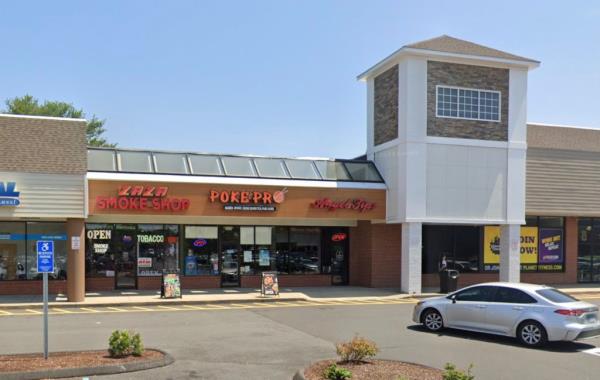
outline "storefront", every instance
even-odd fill
[[[97,159],[94,169],[88,173],[88,198],[89,212],[86,225],[86,290],[132,289],[158,289],[161,274],[164,269],[180,271],[183,288],[258,287],[262,271],[277,271],[281,286],[315,286],[346,285],[350,283],[349,271],[351,230],[360,221],[382,221],[385,217],[385,185],[372,163],[356,160],[337,161],[220,156],[183,153],[145,152],[107,149],[90,149],[90,154]],[[128,166],[134,158],[150,166],[137,166],[134,174]],[[182,163],[177,175],[172,174],[174,166],[165,167],[165,156],[168,163]]]
[[[527,123],[527,72],[540,66],[537,61],[446,36],[404,46],[359,76],[366,84],[366,155],[356,160],[281,158],[85,147],[85,120],[0,115],[0,294],[39,294],[41,286],[35,265],[35,242],[43,239],[55,242],[57,260],[49,290],[67,294],[69,301],[82,301],[86,290],[141,289],[158,290],[162,270],[179,270],[183,288],[258,287],[262,271],[277,271],[281,287],[348,285],[396,288],[411,295],[438,284],[438,271],[445,267],[460,271],[459,286],[486,281],[520,281],[550,284],[600,283],[600,133],[598,129]]]

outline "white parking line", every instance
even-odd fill
[[[600,348],[594,347],[596,348],[581,351],[581,352],[592,355],[596,356],[600,356]]]

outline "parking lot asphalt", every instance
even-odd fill
[[[177,361],[169,367],[127,374],[101,377],[107,379],[291,379],[295,371],[313,361],[335,357],[334,343],[352,338],[356,333],[373,340],[381,347],[380,358],[409,361],[441,368],[448,361],[464,368],[473,363],[476,379],[599,379],[600,357],[585,352],[600,346],[600,338],[573,343],[566,342],[554,343],[543,349],[529,349],[519,346],[514,339],[448,330],[438,334],[428,333],[410,321],[413,303],[389,303],[323,304],[296,307],[288,305],[260,307],[235,307],[211,310],[183,310],[175,311],[59,313],[50,316],[50,351],[61,351],[106,348],[109,334],[112,330],[126,328],[140,332],[146,346],[167,350]],[[40,351],[42,342],[41,315],[9,315],[0,319],[0,354]],[[599,299],[587,299],[597,304]]]

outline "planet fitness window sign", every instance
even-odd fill
[[[563,244],[563,229],[549,228],[527,227],[521,227],[520,240],[520,255],[521,271],[558,271],[562,270],[564,265]],[[484,226],[483,250],[484,254],[484,271],[495,271],[499,270],[500,258],[500,227],[496,226]]]
[[[564,265],[563,240],[563,230],[556,228],[540,228],[539,237],[540,242],[539,253],[539,263],[538,270],[548,270],[550,271],[563,270]]]

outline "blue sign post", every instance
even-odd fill
[[[37,241],[37,272],[43,274],[43,311],[44,349],[44,359],[48,360],[48,273],[54,273],[54,242],[49,240],[45,241]]]

